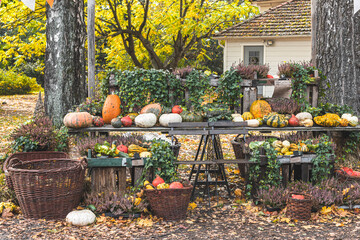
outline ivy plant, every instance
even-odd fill
[[[240,85],[242,81],[241,77],[236,69],[232,68],[230,70],[226,71],[220,79],[218,89],[217,87],[218,98],[218,102],[228,105],[232,111],[233,110],[239,108],[241,104],[240,100],[242,96],[241,90],[241,86]]]
[[[277,186],[281,183],[280,167],[280,163],[277,159],[277,153],[270,143],[266,141],[256,141],[249,144],[252,151],[252,156],[249,160],[254,163],[250,165],[249,172],[249,181],[246,187],[247,193],[246,193],[248,197],[251,197],[251,194],[257,184],[259,189],[268,189],[268,186]],[[260,175],[261,171],[261,165],[260,167],[261,159],[260,152],[261,148],[264,148],[266,156],[267,161],[265,167],[265,175],[263,176]]]
[[[329,136],[325,135],[322,135],[318,142],[315,152],[316,156],[312,161],[313,165],[312,172],[312,181],[316,183],[318,183],[322,180],[323,180],[327,179],[330,174],[330,163],[329,159],[334,155],[333,143],[330,140]]]
[[[164,179],[164,181],[168,183],[175,179],[176,177],[176,169],[174,164],[175,158],[173,151],[172,151],[170,143],[167,142],[163,140],[155,140],[151,143],[150,150],[152,154],[151,158],[147,161],[144,167],[146,171],[147,170],[153,167],[155,175],[159,175],[160,177]]]
[[[203,101],[202,97],[206,95],[206,93],[210,88],[210,82],[209,78],[205,74],[200,71],[196,70],[192,70],[186,77],[185,86],[188,90],[190,94],[189,99],[187,99],[191,102],[187,104],[193,108],[193,110],[198,111],[202,109],[201,105]]]

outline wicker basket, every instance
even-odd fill
[[[337,169],[336,171],[335,169],[335,174],[337,178],[338,178],[340,182],[348,183],[355,182],[360,183],[360,177],[356,176],[351,176],[345,172],[345,171],[341,169]]]
[[[286,213],[290,218],[299,220],[304,221],[309,220],[311,217],[311,210],[313,203],[312,197],[310,195],[299,193],[292,192],[289,196],[287,203],[287,209]],[[296,199],[292,198],[292,194],[293,196],[294,194],[303,195],[305,199]]]
[[[86,161],[81,161],[66,159],[44,159],[24,162],[20,162],[13,164],[10,162],[9,172],[13,183],[16,195],[23,213],[26,218],[31,218],[38,219],[42,218],[49,219],[60,219],[65,218],[70,211],[79,204],[83,189],[86,165]]]
[[[144,189],[144,191],[148,200],[153,213],[157,216],[162,218],[165,220],[178,220],[185,219],[188,205],[190,201],[191,194],[193,187],[191,186],[187,186],[181,189],[163,189],[159,190],[149,189]]]
[[[11,178],[8,172],[9,165],[10,161],[16,162],[13,160],[18,159],[16,160],[24,162],[26,161],[30,161],[42,159],[66,158],[68,158],[68,154],[64,152],[44,151],[39,151],[37,152],[23,152],[15,153],[8,157],[5,161],[3,167],[3,171],[4,169],[6,179],[6,183],[9,189],[13,189],[13,186]]]

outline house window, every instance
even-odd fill
[[[244,46],[244,61],[245,65],[249,65],[251,64],[256,65],[260,65],[264,64],[264,47],[262,46]]]

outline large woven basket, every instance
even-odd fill
[[[181,189],[163,189],[159,190],[149,189],[143,189],[149,202],[152,211],[155,215],[164,219],[165,220],[178,220],[185,219],[188,206],[190,201],[191,193],[193,188],[192,186],[188,186]]]
[[[15,159],[22,162],[37,160],[42,159],[67,158],[68,158],[68,154],[64,152],[46,151],[39,151],[37,152],[23,152],[15,153],[9,156],[5,161],[3,167],[3,169],[5,173],[5,177],[6,183],[9,189],[13,189],[13,186],[11,178],[8,172],[9,164],[11,160],[14,164],[15,163]]]
[[[287,203],[287,209],[286,213],[290,218],[299,220],[304,221],[309,220],[311,217],[311,210],[313,203],[312,197],[310,195],[299,193],[292,192],[289,196]],[[292,194],[293,196],[295,194],[304,195],[304,199],[296,199],[292,198]]]
[[[10,164],[9,171],[14,187],[14,189],[22,211],[25,217],[37,219],[43,218],[48,219],[60,219],[65,218],[70,211],[79,204],[82,195],[86,166],[86,162],[68,159],[44,159],[25,162],[19,162],[15,164]]]

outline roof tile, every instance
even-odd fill
[[[252,37],[275,36],[294,36],[311,35],[311,0],[291,0],[268,10],[250,19],[235,25],[214,35],[214,37]]]

